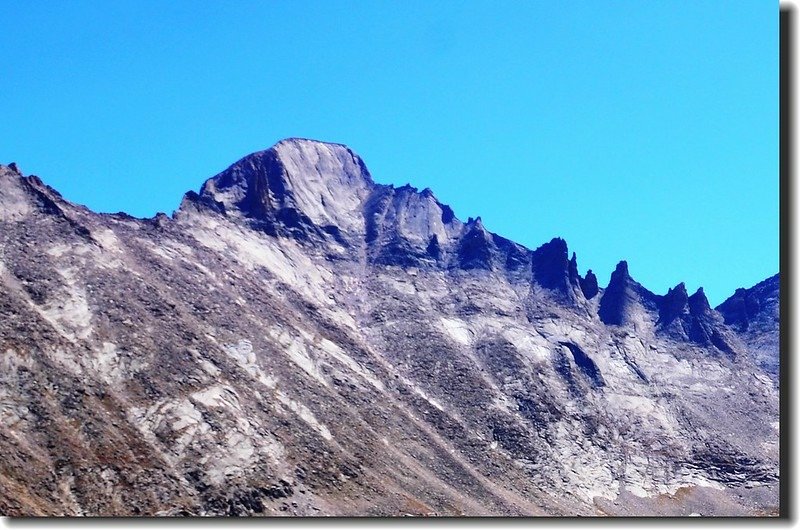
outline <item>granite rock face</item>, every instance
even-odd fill
[[[681,285],[662,297],[637,284],[622,261],[604,289],[590,271],[581,278],[576,257],[558,237],[533,251],[489,231],[478,218],[462,222],[428,190],[375,184],[361,159],[345,146],[293,138],[242,159],[186,196],[177,212],[148,219],[95,213],[67,201],[37,178],[23,176],[15,166],[0,166],[0,513],[7,515],[406,515],[776,514],[778,478],[778,395],[760,351],[777,357],[777,322],[768,315],[777,302],[757,288],[738,293],[716,311],[701,292],[689,296]]]

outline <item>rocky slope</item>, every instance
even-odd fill
[[[777,514],[778,448],[777,391],[731,311],[711,309],[702,290],[690,295],[681,283],[662,297],[634,281],[625,262],[621,262],[604,289],[590,271],[583,277],[565,242],[557,238],[533,251],[488,231],[479,218],[462,222],[428,190],[375,184],[361,159],[344,146],[291,138],[244,158],[187,195],[175,215],[144,219],[95,213],[69,202],[35,177],[24,177],[15,166],[0,167],[0,511],[7,515],[175,515],[179,514],[436,515]],[[764,337],[777,337],[777,328],[758,322]]]

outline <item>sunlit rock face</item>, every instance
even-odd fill
[[[362,160],[345,146],[292,138],[239,161],[186,196],[177,212],[148,219],[94,213],[67,201],[37,178],[23,176],[15,166],[0,166],[0,512],[6,515],[405,515],[777,514],[778,403],[774,380],[778,359],[777,278],[740,293],[714,311],[701,292],[689,296],[682,285],[659,296],[635,281],[623,261],[603,289],[592,272],[579,276],[577,258],[558,237],[533,251],[491,232],[479,218],[462,222],[428,190],[375,184]]]

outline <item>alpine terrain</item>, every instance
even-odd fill
[[[291,138],[242,159],[186,195],[176,213],[142,220],[125,214],[99,214],[69,202],[35,176],[23,176],[15,164],[0,167],[0,511],[4,515],[778,515],[778,276],[735,294],[714,310],[701,289],[690,294],[682,283],[658,295],[634,280],[635,265],[621,261],[604,287],[590,270],[583,277],[564,240],[556,238],[533,251],[487,230],[480,218],[462,221],[429,190],[375,184],[362,160],[344,145]]]

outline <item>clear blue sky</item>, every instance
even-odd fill
[[[778,2],[764,1],[612,1],[320,2],[132,2],[3,2],[0,40],[0,162],[17,161],[24,172],[37,174],[68,198],[100,211],[126,211],[140,217],[175,210],[183,193],[246,154],[290,135],[346,143],[362,156],[378,182],[429,187],[463,219],[480,215],[488,229],[533,248],[557,235],[578,253],[579,270],[594,269],[604,285],[618,260],[628,260],[632,276],[658,294],[683,280],[691,290],[702,285],[715,305],[740,286],[749,286],[778,271]]]

